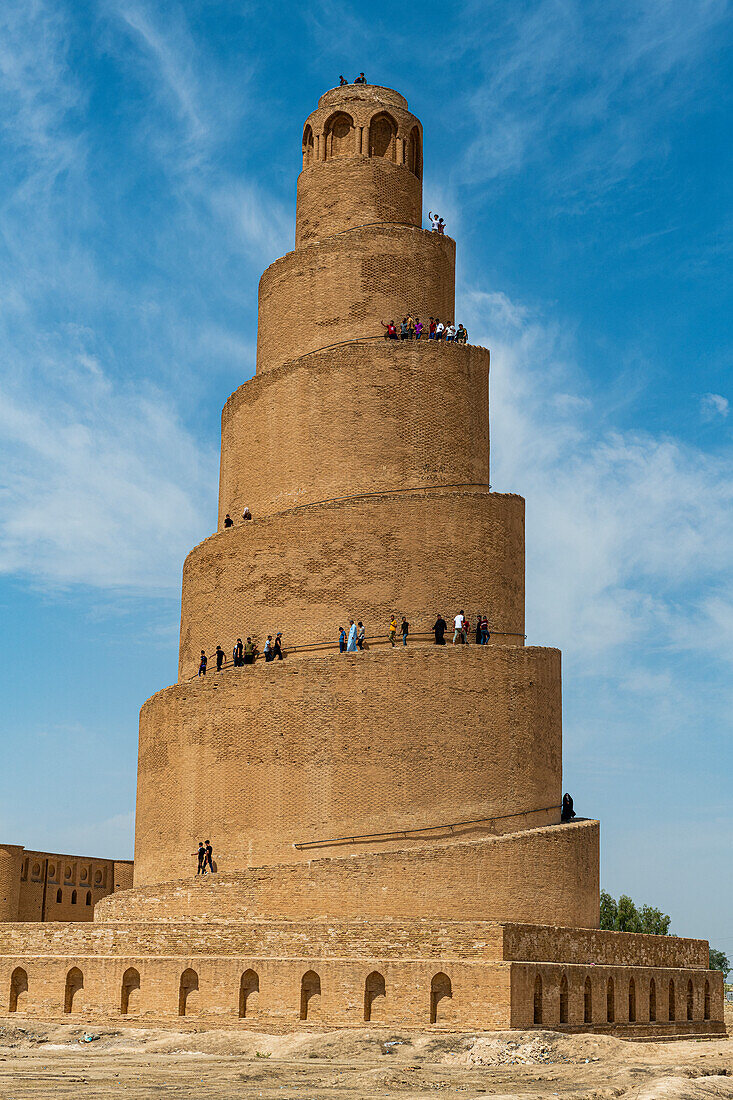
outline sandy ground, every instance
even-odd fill
[[[0,1019],[0,1100],[23,1098],[163,1098],[299,1100],[340,1100],[344,1098],[421,1098],[438,1093],[469,1098],[572,1098],[576,1100],[627,1097],[631,1100],[733,1100],[733,1039],[641,1043],[591,1035],[567,1036],[548,1031],[447,1034],[380,1028],[323,1031],[303,1030],[277,1035],[261,1031],[132,1027],[96,1027],[90,1023],[39,1023],[15,1017]]]

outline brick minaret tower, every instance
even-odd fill
[[[489,492],[488,352],[478,347],[382,340],[378,323],[411,314],[453,321],[455,243],[421,228],[422,131],[403,98],[389,88],[349,85],[326,93],[304,128],[295,249],[266,269],[260,284],[257,374],[230,397],[223,412],[219,530],[191,552],[184,566],[179,682],[150,698],[141,711],[134,886],[99,900],[87,924],[0,924],[0,1009],[44,1016],[81,1012],[108,1018],[200,1016],[220,1025],[245,1017],[288,1027],[304,1020],[341,1026],[361,1023],[474,1029],[544,1026],[666,1036],[719,1034],[724,1030],[722,974],[709,972],[707,942],[599,931],[598,821],[560,823],[561,773],[560,655],[556,650],[524,646],[524,534],[522,498]],[[287,659],[196,675],[199,651],[281,631]],[[491,645],[435,646],[430,632],[438,612],[449,621],[460,608],[489,615]],[[16,853],[0,849],[0,921],[16,896]],[[340,654],[335,636],[351,617],[367,624],[368,651]],[[213,841],[216,875],[194,877],[196,843]],[[392,612],[410,619],[410,644],[393,648],[386,637]]]
[[[422,228],[422,128],[400,94],[382,87],[350,85],[326,93],[305,124],[296,216],[296,248],[268,267],[260,281],[256,376],[233,393],[223,410],[219,531],[193,550],[184,566],[179,684],[153,697],[141,714],[135,885],[174,878],[190,864],[190,853],[203,835],[215,839],[221,869],[232,870],[337,855],[431,847],[501,835],[507,839],[506,896],[495,889],[489,915],[527,919],[568,917],[585,926],[597,923],[597,824],[558,827],[561,795],[560,657],[556,650],[524,647],[524,501],[489,491],[488,351],[478,346],[383,339],[380,322],[411,315],[454,320],[455,241]],[[264,639],[281,630],[288,659],[196,678],[200,650],[222,645],[229,657],[236,637]],[[489,615],[492,645],[458,647],[435,647],[431,630],[439,612],[450,624],[458,610]],[[365,622],[369,651],[341,656],[335,639],[350,617]],[[386,636],[392,612],[411,623],[410,645],[393,650]],[[486,846],[459,850],[466,872]],[[528,885],[524,903],[516,891],[515,873]],[[255,518],[241,521],[245,505]]]

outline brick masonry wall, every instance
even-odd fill
[[[383,158],[348,157],[343,156],[305,168],[297,180],[296,247],[350,229],[379,222],[392,222],[422,227],[422,183],[406,165],[396,164]]]
[[[657,968],[591,965],[554,964],[531,965],[513,964],[511,970],[511,1027],[523,1028],[537,1026],[573,1030],[614,1030],[627,1026],[637,1034],[663,1033],[682,1035],[708,1030],[723,1033],[723,974],[718,971]],[[670,1014],[670,985],[674,1010]]]
[[[338,342],[383,335],[380,323],[400,318],[409,311],[425,319],[432,314],[445,322],[454,319],[455,285],[455,243],[451,238],[415,228],[375,226],[346,232],[289,253],[268,267],[260,280],[257,347],[257,372],[267,371],[303,355]]]
[[[140,725],[135,884],[178,877],[189,864],[198,839],[211,839],[220,855],[222,869],[307,858],[291,847],[297,842],[415,828],[552,807],[554,821],[561,796],[560,654],[553,649],[472,646],[423,648],[274,662],[255,669],[245,667],[160,691],[142,708]]]
[[[387,640],[391,614],[406,615],[413,633],[430,632],[440,612],[451,627],[454,614],[463,607],[473,623],[478,612],[486,613],[493,631],[492,641],[522,646],[524,638],[524,501],[520,497],[477,491],[442,490],[384,494],[319,505],[241,524],[210,537],[189,554],[183,568],[179,676],[183,680],[196,675],[202,647],[210,654],[219,643],[229,655],[238,636],[251,636],[262,645],[268,635],[282,632],[285,647],[320,642],[337,643],[339,625],[348,628],[348,618],[364,621],[368,641]]]
[[[120,888],[129,888],[132,884],[132,862],[107,860],[28,850],[20,846],[5,846],[0,849],[0,921],[92,921],[95,906],[101,898]]]
[[[503,920],[556,924],[563,918],[580,928],[598,926],[598,822],[581,822],[469,841],[416,848],[256,868],[224,874],[205,887],[192,878],[134,889],[104,902],[100,918],[127,921],[152,920],[189,920],[202,922],[244,917],[283,916],[299,919],[338,914],[339,919],[380,917],[464,920]]]
[[[603,931],[595,928],[583,930],[567,928],[526,926],[511,924],[504,924],[503,958],[516,960],[579,963],[594,963],[611,965],[700,968],[708,969],[709,944],[706,940]]]
[[[314,354],[248,381],[232,395],[223,409],[219,510],[220,530],[228,512],[237,523],[246,504],[257,519],[299,505],[362,493],[439,486],[489,486],[489,451],[488,352],[478,347],[422,341],[357,342]]]

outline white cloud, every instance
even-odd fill
[[[711,393],[707,393],[700,398],[700,407],[701,415],[704,420],[712,420],[718,417],[727,418],[729,411],[729,400],[720,394]]]
[[[97,362],[91,374],[86,363],[52,361],[48,364],[32,363],[33,382],[19,370],[18,382],[0,386],[0,572],[12,573],[47,584],[79,583],[114,590],[144,590],[169,595],[179,587],[181,562],[191,546],[207,533],[204,514],[213,512],[217,467],[215,454],[201,447],[178,419],[167,398],[151,389],[127,389],[108,380]]]
[[[468,294],[468,310],[473,312],[470,335],[491,348],[492,482],[495,489],[520,492],[527,497],[527,619],[531,641],[558,645],[587,672],[606,663],[610,653],[631,645],[708,652],[733,621],[733,577],[729,549],[733,541],[733,454],[709,454],[674,438],[605,426],[604,395],[589,396],[587,383],[574,361],[574,348],[560,331],[499,294]]]

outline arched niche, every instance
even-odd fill
[[[320,1005],[321,993],[321,984],[319,975],[315,972],[310,970],[303,975],[301,980],[300,1003],[300,1019],[305,1020],[314,1015]]]
[[[81,1007],[81,992],[84,986],[83,973],[79,968],[73,967],[67,974],[65,986],[64,1005],[64,1013],[69,1014]]]
[[[9,1012],[13,1013],[23,1009],[27,1000],[28,986],[28,976],[26,970],[21,967],[17,967],[12,972],[10,981],[9,1002]]]
[[[355,152],[355,129],[352,117],[344,112],[340,112],[330,117],[326,123],[324,133],[326,145],[326,159],[342,156],[353,156]]]
[[[397,126],[395,120],[386,112],[381,112],[372,118],[369,128],[369,156],[374,157],[382,157],[392,161],[396,161],[396,142]]]
[[[365,981],[364,1002],[364,1021],[368,1022],[380,1019],[383,1015],[386,995],[385,977],[380,973],[375,971],[368,975]]]
[[[255,1014],[259,997],[259,975],[252,969],[247,969],[242,975],[240,981],[239,1004],[239,1017],[244,1018]]]
[[[133,1013],[139,1010],[140,975],[136,968],[132,967],[126,970],[123,976],[121,988],[121,1005],[120,1010],[122,1015]]]
[[[303,156],[303,168],[305,169],[313,163],[314,159],[314,138],[311,126],[309,124],[305,126],[303,134],[302,150]]]
[[[431,980],[430,1021],[431,1024],[443,1022],[447,1006],[442,1003],[448,1000],[452,999],[452,984],[449,976],[442,972],[438,972]]]
[[[410,133],[407,144],[407,164],[411,171],[420,179],[422,178],[422,149],[420,132],[418,127],[414,126]]]

